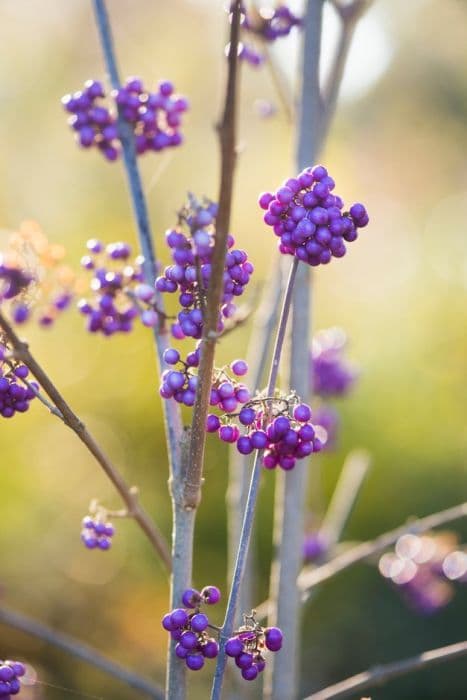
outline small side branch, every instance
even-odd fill
[[[18,630],[28,635],[45,642],[91,665],[107,674],[121,681],[131,687],[144,693],[155,700],[164,700],[164,693],[162,689],[148,680],[127,669],[107,658],[95,649],[72,637],[56,631],[37,621],[10,609],[0,607],[0,623],[10,628]]]
[[[223,287],[223,280],[232,202],[234,169],[236,161],[236,100],[238,76],[238,49],[241,11],[241,0],[236,0],[233,6],[231,20],[227,83],[222,120],[218,129],[219,133],[221,156],[221,173],[215,241],[212,258],[212,269],[206,303],[201,351],[198,388],[193,413],[190,450],[190,456],[185,477],[184,494],[186,509],[196,509],[201,499],[201,488],[206,436],[205,428],[208,409],[216,342],[218,337],[217,327]]]
[[[453,660],[467,655],[467,641],[457,643],[424,652],[414,657],[375,667],[322,690],[309,696],[304,700],[334,700],[350,696],[373,687],[379,687],[394,679],[423,669],[433,665]]]
[[[165,539],[154,523],[139,502],[136,490],[127,484],[120,473],[100,447],[94,438],[66,401],[45,371],[32,354],[29,349],[28,345],[19,338],[11,325],[0,311],[0,327],[5,334],[14,351],[15,358],[23,362],[29,369],[60,414],[62,420],[79,438],[101,467],[120,495],[127,508],[129,514],[138,524],[150,541],[155,551],[159,555],[168,571],[171,569],[171,558],[169,549]]]
[[[354,564],[384,552],[387,548],[395,544],[400,537],[405,534],[413,534],[418,535],[445,524],[467,516],[467,501],[459,505],[414,521],[386,533],[373,540],[361,543],[334,558],[325,564],[312,570],[305,568],[299,576],[299,586],[304,593],[309,593],[312,588],[328,580]]]

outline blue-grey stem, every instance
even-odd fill
[[[164,418],[167,439],[170,471],[170,487],[173,515],[172,550],[171,607],[176,607],[180,604],[181,592],[191,584],[192,566],[192,556],[191,552],[194,526],[194,514],[182,507],[180,489],[187,463],[182,458],[182,445],[184,438],[180,409],[176,401],[163,401]],[[137,228],[142,253],[144,257],[144,272],[147,283],[153,286],[157,271],[157,265],[148,211],[138,167],[133,133],[131,126],[124,120],[119,112],[118,125],[125,167]],[[113,89],[118,90],[121,85],[112,36],[105,0],[93,0],[96,19],[107,68]],[[173,651],[173,643],[169,642],[167,681],[167,697],[171,700],[183,700],[186,696],[186,666],[178,662]],[[162,365],[164,352],[169,346],[167,331],[163,322],[153,330],[160,367]],[[158,308],[163,312],[163,304],[159,294],[157,301]]]
[[[164,690],[150,681],[127,669],[107,658],[95,649],[71,636],[57,631],[38,621],[5,607],[0,607],[0,624],[20,631],[55,647],[91,665],[112,677],[156,700],[164,700]]]
[[[253,524],[262,467],[261,462],[262,452],[257,452],[254,462],[247,501],[245,510],[235,566],[224,622],[219,638],[220,649],[212,689],[211,700],[219,700],[221,696],[225,669],[227,659],[224,649],[226,642],[233,632],[237,605]],[[273,396],[276,385],[281,355],[284,342],[298,264],[298,259],[294,258],[291,267],[283,302],[274,348],[267,387],[267,396]]]
[[[270,598],[273,602],[269,624],[280,627],[284,636],[284,650],[268,662],[265,683],[265,696],[275,700],[295,700],[298,692],[299,672],[300,595],[296,583],[302,561],[302,544],[304,528],[305,501],[309,468],[308,464],[302,464],[287,474],[279,473],[276,485],[276,496],[274,532],[275,556],[271,572]],[[320,148],[320,133],[322,128],[323,110],[319,79],[320,49],[324,0],[308,0],[306,8],[302,57],[302,76],[296,161],[296,172],[314,163]],[[298,270],[293,299],[290,356],[290,388],[296,390],[304,401],[308,401],[311,393],[309,382],[309,340],[312,331],[311,308],[311,279],[310,268],[302,263]]]

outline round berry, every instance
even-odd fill
[[[207,616],[203,613],[197,613],[190,618],[191,628],[196,632],[202,632],[208,627],[209,621]]]
[[[215,586],[205,586],[201,592],[201,596],[207,604],[211,604],[210,605],[218,603],[220,601],[221,595],[219,588]]]
[[[237,637],[232,637],[226,642],[225,647],[225,652],[228,656],[232,657],[236,657],[240,655],[243,651],[243,642]]]

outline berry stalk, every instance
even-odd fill
[[[227,641],[232,635],[241,583],[244,571],[254,519],[256,503],[258,493],[261,471],[261,461],[262,451],[257,451],[253,467],[248,496],[244,515],[236,562],[224,622],[219,639],[220,650],[212,689],[211,700],[219,700],[222,690],[225,669],[227,658],[224,648]],[[273,395],[276,385],[280,361],[292,299],[295,279],[299,261],[296,257],[291,266],[277,332],[267,388],[267,395]]]

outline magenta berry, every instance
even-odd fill
[[[112,539],[115,533],[115,529],[111,522],[107,522],[107,512],[103,507],[98,507],[95,515],[89,515],[83,518],[82,523],[81,540],[87,549],[99,549],[103,551],[111,549]]]
[[[300,260],[314,266],[329,263],[332,257],[342,257],[346,252],[345,242],[353,242],[357,237],[359,228],[366,226],[369,220],[365,207],[361,204],[353,205],[348,212],[342,212],[343,204],[341,198],[332,193],[335,183],[322,165],[303,170],[298,177],[290,179],[274,193],[262,194],[259,200],[260,207],[267,210],[264,216],[265,223],[273,228],[275,233],[279,238],[279,249],[281,253],[295,255]]]
[[[221,595],[219,588],[215,586],[207,586],[201,590],[201,596],[203,601],[210,605],[216,604],[220,601]]]
[[[234,659],[236,665],[240,670],[242,677],[246,680],[250,681],[255,680],[265,667],[265,660],[263,654],[266,649],[273,651],[278,651],[282,643],[282,633],[279,628],[264,628],[256,621],[254,612],[250,615],[244,615],[244,625],[238,629],[232,637],[228,639],[224,647],[226,655]]]
[[[5,700],[9,700],[10,697],[19,693],[21,688],[20,678],[25,675],[26,670],[24,665],[21,662],[9,660],[0,660],[0,698],[5,698]]]

